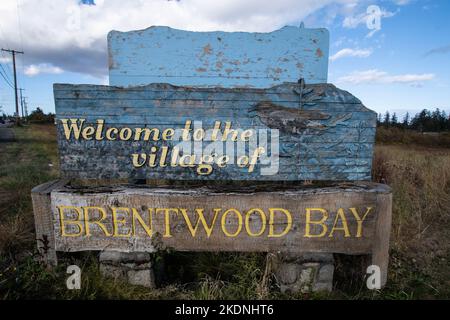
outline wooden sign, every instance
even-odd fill
[[[285,28],[266,34],[210,32],[188,32],[162,27],[153,27],[145,30],[123,33],[112,31],[108,37],[111,86],[55,84],[54,91],[61,176],[66,179],[219,180],[222,187],[218,189],[203,187],[170,187],[120,186],[74,187],[61,180],[36,187],[32,193],[39,252],[48,263],[56,264],[56,251],[109,250],[127,252],[152,252],[163,249],[186,251],[250,251],[300,253],[313,252],[359,254],[372,254],[372,263],[380,267],[384,285],[387,271],[392,195],[388,186],[361,181],[370,180],[377,114],[368,109],[353,95],[326,82],[328,59],[328,32],[324,29]],[[351,181],[307,188],[293,182],[288,190],[275,181],[300,181],[304,180]],[[224,192],[226,180],[259,181],[258,188],[237,188]]]
[[[179,87],[167,84],[153,84],[145,86],[125,88],[108,86],[55,84],[54,89],[61,169],[62,176],[66,178],[99,179],[128,179],[236,180],[370,180],[372,155],[376,126],[376,113],[364,107],[360,101],[348,92],[341,90],[330,84],[303,85],[295,83],[287,83],[267,89]]]
[[[154,26],[144,30],[125,32],[111,31],[108,35],[109,63],[109,84],[113,86],[129,86],[146,85],[150,83],[169,83],[176,85],[267,88],[286,82],[294,82],[303,77],[307,83],[326,83],[328,70],[329,32],[326,28],[312,29],[290,26],[268,33],[230,32],[193,32],[174,29],[167,27]]]
[[[391,190],[385,185],[367,182],[308,189],[302,187],[276,190],[268,185],[267,190],[249,189],[244,192],[231,192],[216,190],[212,188],[183,188],[108,187],[82,190],[59,184],[49,184],[33,191],[33,199],[37,222],[41,227],[38,231],[38,236],[51,235],[46,237],[50,250],[62,251],[109,250],[128,252],[151,252],[164,249],[187,251],[289,252],[293,253],[310,252],[321,252],[355,254],[372,254],[373,262],[385,273],[387,267],[391,213]],[[56,259],[56,254],[46,252]]]

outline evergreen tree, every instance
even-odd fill
[[[390,116],[389,111],[386,111],[384,118],[383,124],[385,127],[389,127],[390,123]]]
[[[403,128],[408,128],[410,120],[410,116],[408,111],[404,117],[402,124]]]
[[[395,111],[392,115],[390,124],[393,126],[397,126],[398,123],[398,119],[396,114]]]
[[[377,126],[381,126],[382,122],[382,114],[380,113],[378,113],[377,118]]]

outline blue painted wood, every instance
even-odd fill
[[[360,101],[349,93],[329,84],[306,85],[303,89],[297,83],[287,83],[265,89],[242,88],[238,89],[216,88],[182,87],[165,84],[153,84],[141,87],[122,88],[107,86],[55,84],[54,89],[62,176],[69,178],[96,179],[141,178],[195,180],[370,180],[372,157],[376,123],[376,113],[364,107]],[[182,128],[187,120],[202,121],[204,129],[211,129],[215,121],[231,121],[233,128],[249,129],[254,128],[276,129],[280,131],[279,159],[275,160],[279,165],[279,172],[275,175],[261,175],[261,163],[252,174],[234,164],[223,168],[214,167],[212,175],[203,176],[197,175],[194,168],[168,167],[151,167],[133,168],[131,160],[131,153],[150,153],[153,146],[173,146],[173,142],[83,140],[65,139],[61,119],[85,119],[85,125],[95,124],[98,119],[105,119],[105,127],[129,128],[156,127],[162,130],[166,128]]]
[[[166,82],[177,85],[266,88],[285,82],[294,82],[303,77],[308,84],[327,83],[329,44],[329,34],[327,29],[310,29],[299,27],[287,26],[269,33],[227,32],[193,32],[173,29],[168,27],[151,27],[144,30],[125,32],[112,31],[108,34],[109,68],[109,76],[110,86],[132,86]]]

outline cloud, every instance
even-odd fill
[[[423,56],[423,57],[427,57],[431,55],[438,54],[443,54],[450,53],[450,45],[445,45],[447,46],[444,46],[432,49],[426,52]]]
[[[368,57],[372,54],[373,50],[371,49],[358,49],[344,48],[339,51],[330,57],[330,61],[334,61],[341,58],[348,57],[359,57],[361,58]]]
[[[2,17],[0,33],[0,39],[10,47],[23,50],[26,54],[19,59],[23,59],[25,66],[48,64],[66,71],[88,74],[100,78],[107,75],[107,60],[106,37],[110,30],[128,31],[146,28],[153,25],[165,25],[175,28],[196,31],[213,31],[218,30],[233,31],[269,32],[290,24],[297,25],[309,15],[333,3],[343,5],[348,0],[280,0],[276,1],[242,0],[215,1],[205,0],[185,0],[177,1],[155,0],[122,0],[94,1],[96,5],[84,5],[78,0],[55,1],[51,0],[21,0],[18,7],[15,1],[0,1],[0,16]]]
[[[434,79],[435,75],[431,73],[421,74],[409,74],[391,75],[386,72],[375,69],[360,71],[355,71],[345,76],[338,78],[337,82],[344,82],[354,84],[362,84],[366,83],[373,84],[386,84],[399,83],[408,84],[412,86],[418,87],[422,86],[422,82],[427,81]]]
[[[43,64],[34,65],[34,64],[27,66],[24,70],[25,75],[33,77],[42,73],[51,74],[60,74],[64,72],[60,67],[56,67],[52,65],[45,63],[41,63]]]

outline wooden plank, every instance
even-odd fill
[[[379,267],[381,272],[381,286],[384,286],[386,284],[387,280],[389,257],[389,244],[391,227],[392,217],[392,193],[385,194],[378,194],[378,201],[380,205],[380,214],[376,224],[374,244],[372,251],[372,265],[375,265]]]
[[[60,188],[51,192],[51,201],[57,251],[112,250],[127,252],[136,251],[153,252],[160,249],[183,251],[294,252],[319,252],[357,254],[373,254],[375,262],[380,262],[379,253],[385,258],[388,251],[388,242],[383,237],[389,228],[391,189],[385,185],[373,183],[349,183],[319,188],[294,188],[282,189],[268,185],[264,188],[249,187],[238,192],[204,187],[180,188],[109,187],[84,189]],[[104,217],[98,209],[85,209],[89,207],[101,207],[104,211]],[[199,219],[202,212],[206,227]],[[117,210],[115,219],[112,211]]]
[[[153,179],[212,180],[216,179],[231,180],[369,180],[377,115],[365,107],[353,95],[330,84],[301,85],[294,83],[286,83],[267,89],[248,89],[181,87],[165,84],[153,84],[141,87],[125,88],[105,86],[56,84],[54,87],[59,150],[63,177],[89,179]],[[192,131],[200,126],[208,132],[202,142],[204,148],[211,140],[211,132],[218,120],[222,131],[228,121],[232,129],[245,130],[265,130],[272,137],[271,129],[279,133],[279,139],[272,145],[265,146],[266,156],[277,169],[273,174],[263,175],[264,164],[260,161],[256,163],[254,171],[245,173],[245,168],[236,166],[236,160],[223,168],[213,165],[212,173],[200,176],[195,169],[176,166],[133,166],[132,155],[150,154],[153,147],[170,149],[167,158],[171,158],[173,149],[180,141],[175,139],[170,141],[143,141],[134,135],[137,129],[157,129],[161,133],[169,127],[179,131],[185,127],[187,121],[192,121]],[[103,127],[100,131],[101,139],[85,140],[64,132],[63,120],[85,127],[92,127],[97,130],[99,121],[103,121]],[[104,139],[105,131],[112,128],[119,130],[132,130],[130,138],[110,140]],[[249,144],[241,143],[249,155],[252,149]],[[226,149],[238,147],[237,142]],[[225,143],[215,145],[221,149]]]
[[[61,180],[54,180],[35,187],[31,192],[32,202],[34,215],[37,246],[40,255],[40,259],[49,266],[57,266],[57,257],[55,249],[55,237],[51,205],[50,192],[55,189],[60,188],[66,184],[66,182]]]
[[[121,86],[133,86],[159,82],[164,82],[180,85],[235,87],[237,86],[268,87],[287,81],[294,82],[303,77],[308,83],[327,83],[329,40],[328,29],[308,29],[301,27],[286,26],[281,29],[268,33],[228,32],[193,32],[155,26],[144,30],[125,32],[112,31],[108,34],[109,74],[110,85]]]

